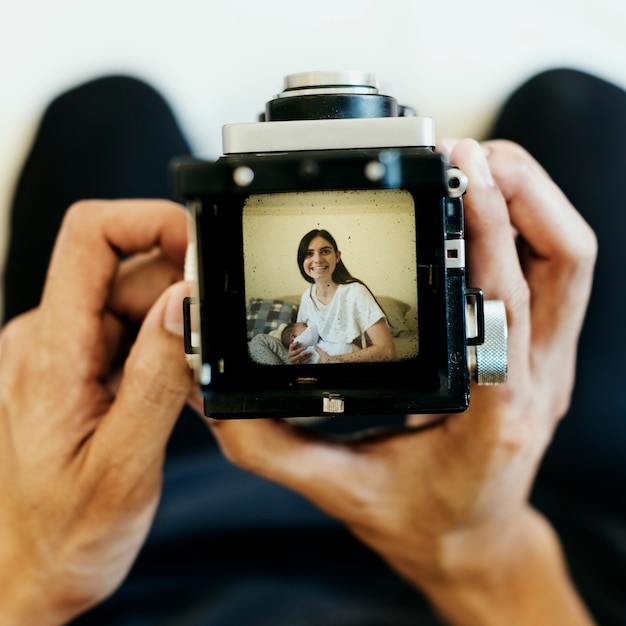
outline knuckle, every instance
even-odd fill
[[[35,317],[36,309],[18,316],[9,321],[2,329],[0,333],[0,354],[12,352],[17,352],[21,353],[26,351],[26,344],[31,336]]]
[[[64,217],[64,223],[71,225],[77,222],[82,222],[87,216],[91,216],[98,203],[93,200],[79,200],[70,205]]]
[[[85,232],[85,225],[93,221],[98,214],[102,202],[94,200],[81,200],[72,204],[65,213],[61,229],[61,232],[71,236],[79,236]]]
[[[188,393],[188,385],[183,387],[183,382],[180,376],[175,375],[171,368],[166,371],[145,360],[141,360],[134,366],[133,377],[135,381],[140,381],[140,389],[136,389],[137,396],[142,398],[143,405],[150,411],[156,413],[170,412],[181,408]]]
[[[0,334],[0,407],[4,408],[11,407],[15,408],[24,400],[23,389],[32,380],[41,380],[45,373],[41,368],[41,359],[32,359],[32,342],[35,329],[33,323],[35,316],[33,311],[15,318],[7,323]]]
[[[508,146],[507,153],[509,163],[514,175],[521,185],[529,185],[534,184],[536,177],[536,162],[526,150],[515,144]]]
[[[584,222],[584,227],[581,232],[580,242],[578,248],[578,254],[582,265],[594,265],[598,254],[598,242],[596,234],[588,224]]]
[[[13,344],[17,341],[17,337],[21,336],[21,328],[24,323],[23,315],[18,317],[14,318],[4,326],[0,335],[0,350],[5,348],[10,349]]]
[[[509,140],[497,140],[489,143],[490,151],[489,161],[492,171],[500,186],[522,188],[534,187],[538,178],[545,174],[535,158],[522,146]]]
[[[596,236],[593,230],[581,219],[581,224],[575,237],[565,237],[562,239],[561,272],[569,268],[568,274],[572,278],[582,278],[586,276],[591,277],[597,256],[598,250],[598,244]]]
[[[533,160],[529,152],[519,144],[511,140],[505,139],[496,139],[488,142],[488,145],[492,148],[507,154],[511,157],[522,161],[524,160],[529,162]]]
[[[553,402],[553,407],[552,412],[555,417],[555,422],[557,422],[564,418],[568,411],[571,404],[571,389],[563,389],[556,393]]]

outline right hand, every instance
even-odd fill
[[[505,142],[489,142],[487,154],[475,141],[455,142],[450,159],[466,173],[470,182],[464,199],[468,248],[468,282],[480,286],[487,297],[505,301],[509,335],[509,376],[507,384],[473,388],[469,410],[449,416],[413,416],[414,431],[372,435],[353,440],[327,438],[282,420],[226,420],[210,422],[223,450],[234,462],[303,494],[332,516],[344,522],[350,530],[410,582],[422,590],[450,625],[590,624],[589,617],[569,579],[555,531],[528,502],[528,494],[541,459],[558,421],[567,410],[574,379],[576,347],[591,287],[596,250],[595,235],[538,163],[518,146]],[[427,429],[419,426],[436,417]]]

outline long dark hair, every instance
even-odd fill
[[[305,235],[299,243],[297,255],[298,267],[303,278],[310,283],[314,283],[313,279],[305,273],[303,264],[308,252],[310,243],[313,239],[319,236],[330,243],[335,253],[339,252],[338,246],[335,239],[327,230],[321,229],[313,229]],[[347,269],[341,258],[338,262],[332,275],[332,280],[337,284],[346,284],[356,282],[364,284],[362,281],[352,276]]]
[[[304,272],[304,261],[308,252],[310,243],[314,238],[319,236],[330,243],[335,253],[339,252],[338,246],[336,240],[327,230],[321,229],[313,229],[306,234],[300,242],[297,253],[298,267],[303,278],[313,285],[315,281]],[[341,284],[358,283],[364,286],[369,292],[387,320],[386,313],[369,287],[361,280],[352,276],[340,258],[331,277],[336,284]]]

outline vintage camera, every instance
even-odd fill
[[[468,183],[466,176],[435,151],[434,123],[382,93],[371,73],[345,71],[292,74],[285,78],[283,91],[268,102],[260,122],[228,125],[223,128],[223,156],[213,162],[190,159],[177,161],[174,168],[176,193],[186,202],[193,217],[186,271],[197,293],[185,302],[186,350],[204,397],[206,415],[216,418],[288,417],[458,412],[468,408],[471,380],[488,384],[505,382],[507,354],[506,317],[503,302],[485,300],[480,289],[466,287],[462,197]],[[309,317],[299,320],[312,327],[320,341],[308,362],[289,360],[289,340],[283,331],[306,310]],[[335,273],[340,260],[346,271],[339,279]],[[316,239],[304,241],[310,232],[317,232]],[[315,364],[314,353],[325,357]],[[379,352],[381,345],[393,351]]]

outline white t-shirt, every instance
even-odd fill
[[[355,339],[363,338],[365,331],[384,317],[384,313],[367,288],[360,283],[339,284],[331,302],[327,304],[320,303],[315,294],[315,285],[311,285],[302,296],[297,318],[298,322],[304,322],[316,328],[322,340],[333,343],[352,343]]]
[[[307,362],[314,364],[318,362],[321,357],[315,348],[318,346],[330,356],[336,356],[342,354],[350,353],[354,351],[355,347],[352,343],[331,343],[320,338],[315,326],[309,325],[304,331],[294,338],[293,342],[307,347],[305,351],[311,355],[310,360]]]

